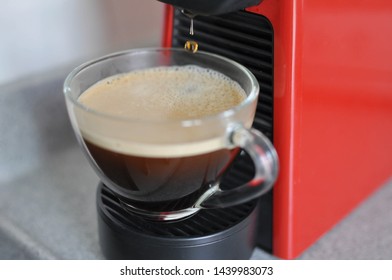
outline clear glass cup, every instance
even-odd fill
[[[200,51],[192,53],[182,49],[151,48],[131,50],[112,54],[84,64],[73,70],[65,80],[64,91],[69,116],[79,143],[100,179],[119,199],[127,210],[143,217],[159,221],[175,220],[190,216],[201,209],[228,207],[255,199],[271,189],[278,173],[278,158],[274,147],[264,135],[251,127],[255,114],[259,90],[259,84],[251,72],[243,66],[227,58],[210,53]],[[215,70],[238,82],[247,94],[246,99],[239,105],[217,114],[195,119],[150,121],[113,116],[87,108],[78,101],[79,96],[92,85],[108,77],[137,70],[174,65],[194,65]],[[255,166],[254,178],[244,185],[228,190],[220,189],[219,184],[221,176],[241,149],[249,154]]]

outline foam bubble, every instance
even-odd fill
[[[86,107],[107,114],[137,120],[155,121],[195,119],[220,113],[241,104],[246,97],[246,93],[238,83],[219,72],[193,65],[183,66],[160,67],[137,71],[111,77],[101,81],[86,90],[79,98],[79,102]],[[81,128],[84,137],[102,147],[122,153],[150,156],[162,156],[171,157],[202,153],[224,148],[226,144],[222,137],[203,142],[186,143],[178,145],[149,145],[138,143],[133,143],[113,138],[109,135],[105,136],[95,134],[93,127]]]
[[[80,96],[79,101],[87,107],[107,114],[134,119],[153,120],[180,120],[198,118],[208,115],[212,115],[222,112],[238,105],[246,98],[246,94],[239,84],[226,76],[216,71],[192,65],[184,66],[160,67],[128,73],[106,79],[94,85]]]

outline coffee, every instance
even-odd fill
[[[139,207],[153,211],[166,211],[185,208],[191,206],[202,193],[221,176],[236,155],[238,149],[230,150],[225,147],[225,143],[216,138],[199,141],[198,135],[188,135],[188,140],[181,143],[176,141],[172,144],[155,142],[129,141],[125,139],[115,139],[109,136],[96,135],[81,127],[81,133],[88,150],[98,167],[109,179],[132,196],[132,204],[138,206],[138,201],[142,202]],[[108,78],[99,82],[88,89],[79,97],[79,102],[88,109],[118,118],[135,122],[154,122],[192,120],[218,114],[242,103],[246,96],[244,90],[234,81],[218,72],[196,66],[173,66],[140,70]],[[178,197],[188,198],[179,202]],[[167,130],[168,135],[176,132]],[[171,203],[170,209],[164,206]]]
[[[121,188],[126,188],[132,195],[133,199],[123,199],[140,208],[152,211],[171,211],[186,208],[192,206],[202,193],[206,191],[210,184],[215,182],[229,165],[236,154],[236,150],[231,150],[223,149],[199,155],[178,157],[157,157],[136,156],[115,152],[86,141],[86,145],[90,153],[103,173]]]

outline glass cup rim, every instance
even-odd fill
[[[251,91],[241,103],[227,110],[218,113],[197,118],[174,120],[142,120],[129,117],[118,116],[98,111],[90,108],[80,103],[77,99],[72,96],[72,91],[70,86],[74,78],[81,72],[89,67],[102,61],[121,56],[128,55],[135,55],[141,53],[166,52],[164,51],[188,53],[186,52],[190,52],[182,48],[153,48],[140,48],[132,49],[111,53],[86,62],[76,67],[69,73],[64,82],[63,88],[63,92],[67,100],[68,100],[75,106],[85,112],[95,116],[122,122],[161,124],[175,123],[184,126],[190,126],[199,124],[205,121],[229,118],[249,105],[258,97],[260,87],[256,78],[250,70],[241,64],[231,59],[214,53],[203,51],[197,51],[197,54],[206,55],[225,62],[241,70],[249,79],[251,83]]]

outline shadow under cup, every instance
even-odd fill
[[[251,129],[256,108],[259,86],[251,72],[241,65],[226,58],[205,52],[191,53],[181,49],[142,49],[127,51],[106,56],[80,66],[70,73],[64,84],[64,91],[70,119],[78,140],[89,161],[104,184],[116,194],[126,209],[150,219],[161,220],[172,220],[189,216],[203,208],[227,207],[254,199],[269,190],[276,178],[278,166],[276,153],[270,142],[260,133]],[[79,96],[94,84],[109,77],[137,70],[166,66],[183,66],[195,65],[220,72],[237,82],[245,91],[248,97],[239,105],[218,114],[197,119],[148,121],[112,116],[89,109],[78,102]],[[256,175],[252,181],[231,191],[223,191],[219,189],[219,179],[241,149],[246,150],[255,162]]]

